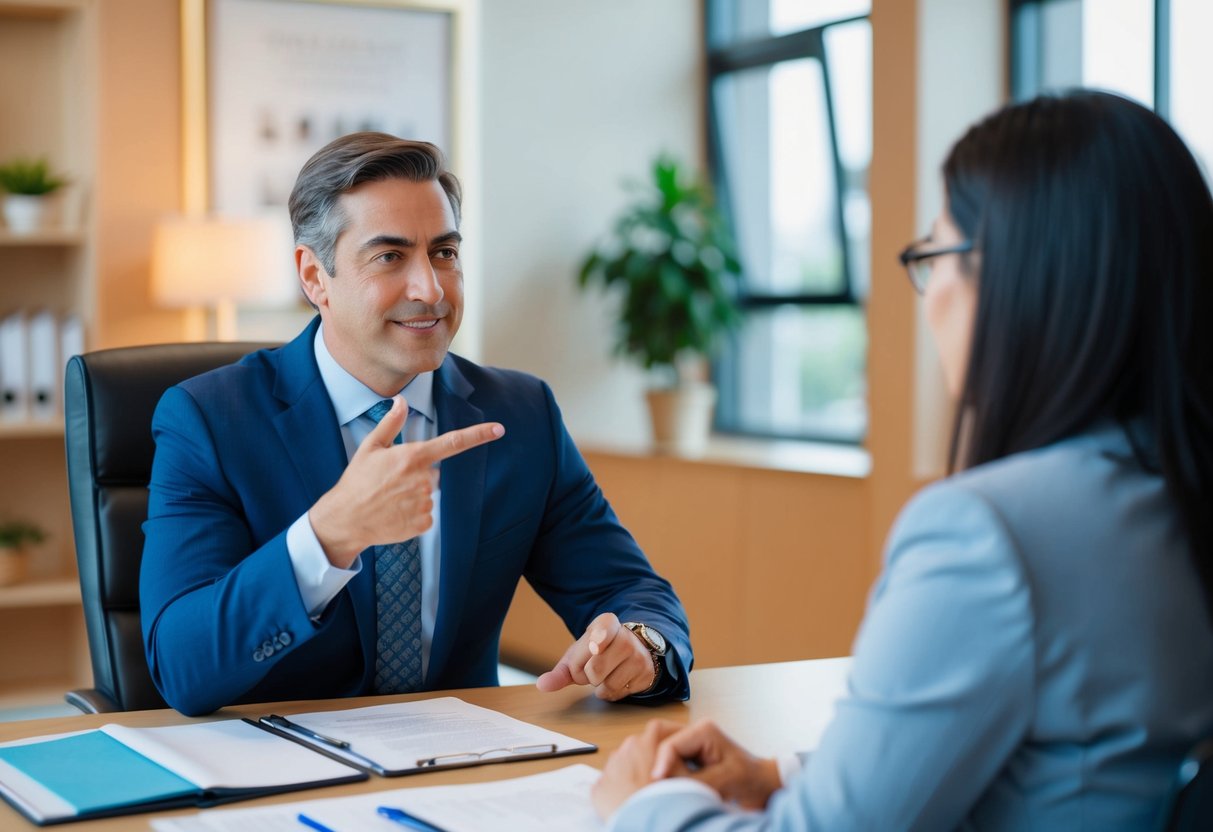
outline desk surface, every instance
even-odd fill
[[[766,756],[814,747],[833,710],[831,706],[844,689],[848,658],[698,670],[691,675],[692,700],[655,707],[610,704],[599,701],[584,688],[574,687],[549,695],[529,686],[469,689],[400,696],[267,703],[226,708],[203,720],[345,708],[450,695],[600,746],[596,754],[459,769],[395,778],[370,777],[366,782],[273,796],[227,805],[253,806],[420,786],[489,781],[528,775],[581,762],[600,768],[625,737],[642,729],[650,718],[659,717],[680,722],[710,718],[755,753]],[[196,721],[168,709],[0,723],[0,741],[91,728],[112,722],[135,726],[158,726]],[[150,829],[151,813],[64,825],[61,829],[86,831]],[[0,830],[28,830],[37,828],[0,800]],[[154,816],[193,815],[197,809],[185,809]]]

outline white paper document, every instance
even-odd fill
[[[604,827],[594,814],[589,791],[600,772],[588,765],[572,765],[564,768],[526,777],[483,783],[402,789],[343,798],[317,800],[259,808],[208,810],[192,817],[152,819],[152,828],[158,832],[307,832],[308,827],[299,822],[300,813],[333,832],[399,832],[406,827],[378,815],[378,807],[396,808],[445,832],[593,832]]]
[[[292,730],[266,716],[260,722],[278,728],[317,748],[383,774],[404,773],[433,768],[464,766],[534,757],[594,751],[595,746],[450,696],[419,701],[396,703],[352,709],[285,715],[289,722],[307,731]],[[346,749],[316,739],[317,734],[349,745]]]
[[[129,748],[204,789],[247,788],[274,788],[299,783],[320,783],[349,776],[353,772],[341,763],[292,744],[241,720],[223,720],[161,727],[136,728],[110,723],[100,729]]]
[[[365,773],[241,720],[223,720],[165,727],[135,728],[113,724],[81,732],[42,736],[0,745],[0,795],[36,824],[206,804],[220,800],[243,799],[316,786],[367,780]]]

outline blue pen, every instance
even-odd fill
[[[404,812],[397,808],[380,806],[377,810],[378,814],[401,825],[420,832],[445,832],[443,830]]]
[[[319,832],[335,832],[335,831],[316,820],[307,816],[307,815],[300,813],[297,816],[297,820],[301,823]]]

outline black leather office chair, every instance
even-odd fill
[[[144,654],[139,609],[139,575],[144,539],[141,527],[147,512],[149,483],[154,447],[150,427],[154,408],[167,387],[211,369],[234,362],[247,353],[273,344],[243,342],[173,344],[110,349],[73,357],[67,365],[65,387],[66,450],[70,499],[83,606],[95,688],[67,692],[66,700],[86,713],[108,712],[167,707],[151,680]]]
[[[1204,832],[1213,828],[1213,738],[1208,738],[1196,745],[1189,753],[1180,766],[1172,799],[1159,826],[1160,832]]]

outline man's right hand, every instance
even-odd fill
[[[484,423],[448,432],[423,442],[394,444],[394,439],[402,430],[408,414],[407,402],[400,396],[395,396],[391,409],[363,441],[336,485],[319,499],[308,512],[309,521],[330,562],[339,568],[348,568],[362,550],[374,545],[383,545],[410,539],[428,530],[432,524],[433,499],[432,493],[438,478],[437,464],[443,460],[504,436],[504,427],[498,423]]]

